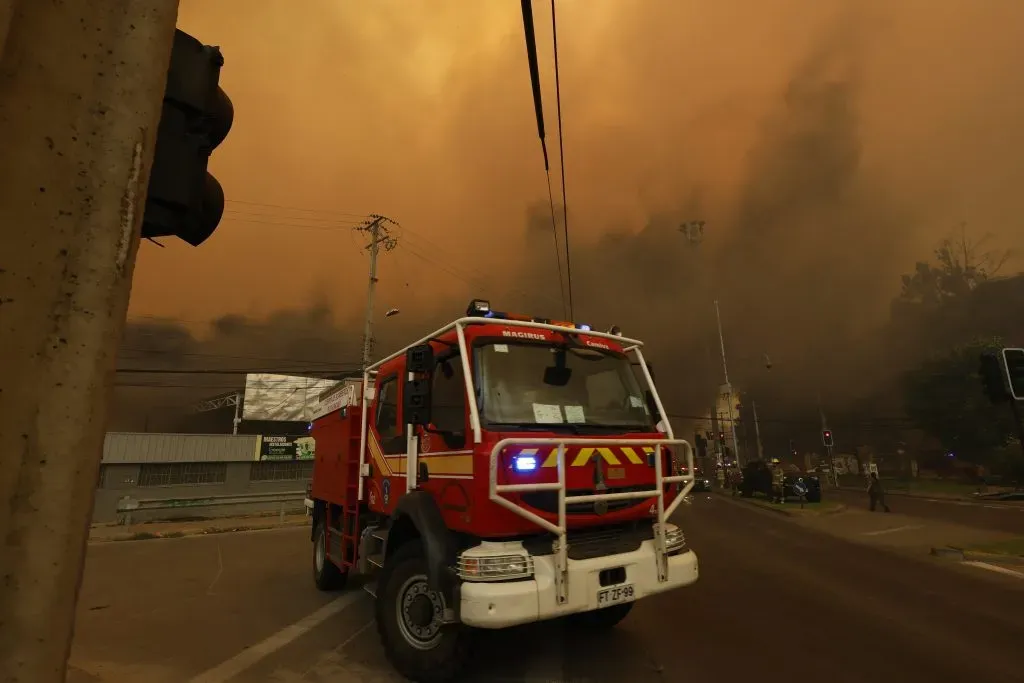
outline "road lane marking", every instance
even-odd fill
[[[265,658],[304,635],[328,619],[336,615],[365,597],[365,593],[360,590],[354,590],[341,596],[309,615],[254,645],[240,652],[233,657],[210,669],[190,679],[188,683],[225,683],[253,666]]]
[[[903,531],[915,530],[923,527],[920,525],[906,525],[887,529],[873,531],[863,532],[863,535],[868,536],[876,536],[888,534]]]
[[[1024,573],[1004,567],[984,562],[976,561],[965,561],[964,564],[971,566],[976,567],[1020,579],[1024,579]]]
[[[206,590],[207,595],[214,595],[213,588],[222,576],[224,568],[221,547],[218,542],[217,549],[217,559],[218,569],[213,579]]]

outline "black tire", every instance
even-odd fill
[[[456,679],[462,672],[469,656],[469,629],[459,624],[442,625],[438,623],[443,614],[444,604],[441,596],[426,589],[427,565],[421,543],[418,539],[402,545],[386,560],[378,578],[375,608],[377,629],[387,659],[400,674],[417,683],[444,683]],[[418,609],[422,619],[431,619],[429,624],[415,624]]]
[[[314,583],[320,591],[331,591],[343,588],[347,579],[347,572],[344,572],[328,559],[326,555],[326,526],[322,520],[317,523],[313,545],[313,573]]]
[[[574,627],[583,630],[599,631],[612,629],[628,616],[633,606],[631,602],[611,606],[601,609],[573,614],[568,616],[568,623]]]

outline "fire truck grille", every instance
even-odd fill
[[[576,530],[570,530],[568,534],[568,557],[574,560],[583,560],[636,551],[643,541],[654,538],[651,521],[644,521],[625,527],[621,526]],[[524,547],[533,555],[547,555],[553,552],[553,537],[546,535],[524,541]]]
[[[558,514],[558,495],[556,491],[523,492],[522,500],[525,504],[544,512]],[[595,502],[583,503],[567,504],[566,509],[566,515],[595,515]],[[608,512],[620,510],[640,504],[641,499],[627,499],[625,500],[611,500],[604,503]],[[615,493],[639,491],[650,489],[650,485],[644,486],[609,488],[606,493]],[[581,495],[590,495],[596,492],[592,490],[566,490],[566,496]]]

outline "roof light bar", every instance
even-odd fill
[[[524,322],[533,322],[583,331],[593,331],[592,325],[584,324],[579,324],[569,321],[560,321],[539,317],[533,317],[525,315],[502,312],[492,310],[488,301],[481,299],[473,299],[467,308],[467,317],[483,317],[498,320],[512,320]],[[612,328],[611,333],[621,335],[617,326]]]
[[[473,299],[467,308],[467,316],[482,316],[491,312],[489,301],[481,299]]]

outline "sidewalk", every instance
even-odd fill
[[[304,514],[296,514],[284,515],[275,514],[259,516],[243,516],[184,521],[146,522],[129,525],[105,524],[92,526],[90,530],[89,543],[143,540],[161,538],[178,538],[187,536],[288,527],[309,525],[309,518]]]
[[[986,564],[1012,568],[1019,571],[1024,565],[1024,539],[1012,533],[977,528],[940,520],[895,513],[872,512],[858,507],[839,506],[817,512],[801,512],[798,506],[772,504],[763,499],[744,499],[722,494],[722,497],[738,505],[767,509],[784,514],[801,526],[851,541],[915,555],[930,555],[964,561],[968,564]]]
[[[937,487],[933,488],[926,484],[921,484],[919,488],[907,488],[883,480],[886,496],[904,496],[916,498],[945,500],[964,501],[983,503],[998,502],[1011,504],[1015,501],[999,501],[995,499],[986,499],[986,495],[1005,493],[1014,493],[1014,488],[990,486],[979,492],[983,495],[978,495],[980,487],[965,484],[961,486],[951,485],[947,488]],[[840,482],[839,491],[850,491],[862,493],[866,490],[864,485],[855,485],[848,482]]]

